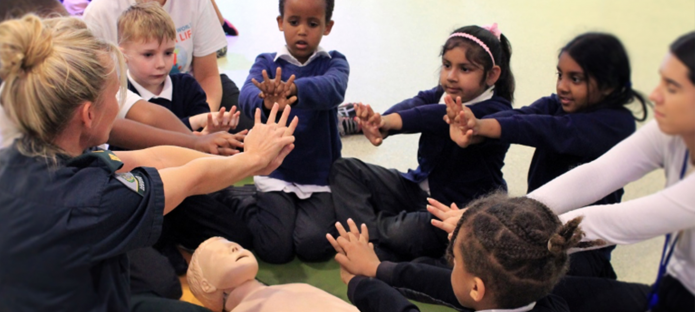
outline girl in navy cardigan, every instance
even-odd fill
[[[528,106],[487,116],[481,119],[468,108],[449,101],[447,105],[447,119],[451,121],[451,139],[463,148],[484,142],[516,143],[536,148],[528,173],[528,193],[577,166],[594,160],[635,131],[634,115],[625,106],[636,99],[641,103],[644,113],[640,121],[645,120],[647,112],[645,99],[631,88],[629,59],[621,42],[613,35],[601,33],[586,33],[575,38],[560,50],[558,65],[557,93],[540,99]],[[593,276],[615,278],[615,274],[610,263],[610,249],[572,254],[570,275]],[[594,204],[610,204],[620,202],[623,192],[622,187]]]
[[[378,252],[383,259],[403,261],[422,256],[443,256],[447,243],[446,235],[430,226],[431,215],[425,210],[428,196],[447,203],[467,204],[470,200],[497,189],[507,189],[501,170],[509,144],[496,142],[481,144],[470,149],[461,149],[449,139],[449,127],[442,119],[447,109],[442,99],[446,96],[454,97],[465,103],[479,117],[510,109],[514,88],[514,79],[509,66],[511,51],[508,40],[500,33],[495,24],[489,27],[465,26],[453,32],[442,47],[442,64],[439,85],[393,106],[382,115],[373,112],[369,105],[356,104],[356,110],[365,135],[374,145],[378,145],[389,135],[401,133],[421,133],[418,152],[418,168],[404,173],[363,162],[357,159],[338,159],[332,166],[329,181],[338,220],[344,223],[349,217],[374,229],[372,238]]]

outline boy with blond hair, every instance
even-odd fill
[[[220,113],[215,115],[219,120],[208,114],[210,111],[205,92],[194,78],[187,74],[169,74],[175,63],[176,28],[173,21],[166,11],[156,2],[146,2],[135,4],[126,10],[118,19],[117,25],[119,46],[126,56],[128,71],[128,89],[148,101],[165,107],[173,112],[190,129],[195,131],[206,127],[208,120],[214,121],[204,132],[226,131],[236,127],[239,117],[234,106],[230,112],[225,113],[223,108]]]

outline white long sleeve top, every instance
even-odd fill
[[[693,170],[693,164],[685,160],[687,148],[681,137],[667,135],[660,131],[656,122],[652,121],[594,161],[578,167],[555,179],[527,196],[545,204],[560,216],[561,221],[565,222],[579,216],[584,216],[581,226],[586,233],[586,240],[602,239],[612,244],[630,244],[666,234],[681,234],[667,269],[668,274],[678,279],[691,293],[695,293],[695,175],[686,174]],[[578,209],[595,201],[658,168],[664,168],[666,177],[666,188],[650,195],[616,204],[590,206]],[[681,170],[687,172],[681,180]]]

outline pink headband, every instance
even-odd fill
[[[494,67],[496,64],[495,59],[490,50],[486,44],[476,37],[467,33],[458,32],[450,35],[449,38],[456,37],[462,37],[470,40],[476,43],[484,49],[488,54],[491,58]],[[486,25],[481,27],[491,32],[499,40],[501,37],[501,31],[497,28],[497,23],[493,23],[492,25]]]

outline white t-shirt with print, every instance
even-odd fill
[[[175,63],[170,73],[187,73],[191,71],[191,64],[194,57],[202,57],[214,53],[227,45],[226,38],[210,0],[167,0],[163,7],[171,16],[176,28]],[[93,0],[84,12],[84,20],[96,36],[117,43],[117,19],[127,8],[136,3],[136,0]]]

